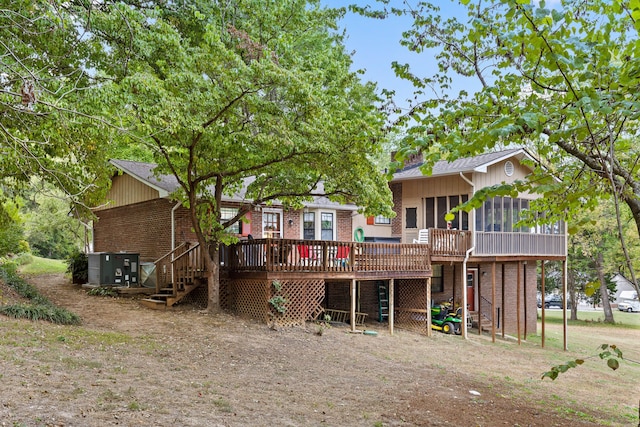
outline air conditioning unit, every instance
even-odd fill
[[[88,281],[90,285],[105,286],[114,286],[139,287],[139,254],[135,253],[117,252],[88,253]]]

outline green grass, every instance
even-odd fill
[[[36,275],[55,273],[65,273],[67,268],[66,260],[60,260],[48,259],[35,256],[31,256],[32,260],[25,264],[20,266],[18,270],[21,274]]]
[[[615,325],[609,325],[612,327],[621,327],[635,329],[640,329],[640,313],[629,313],[613,309],[613,313]],[[602,326],[609,326],[603,322],[604,320],[604,314],[602,310],[597,311],[578,311],[577,315],[578,319],[577,321],[568,320],[568,325],[587,325],[595,323]],[[554,324],[561,324],[563,319],[561,310],[545,310],[545,321]],[[540,316],[541,310],[538,308],[538,315]],[[568,311],[566,316],[570,317],[570,313]]]

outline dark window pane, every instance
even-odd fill
[[[305,212],[303,218],[303,238],[307,240],[315,240],[315,212]]]
[[[462,211],[461,213],[460,211],[461,221],[461,225],[460,229],[463,230],[469,230],[469,216],[468,212],[464,211]],[[468,196],[466,195],[462,195],[461,198],[461,203],[464,203],[468,201]]]
[[[431,197],[425,199],[425,228],[435,228],[435,199]]]
[[[449,196],[449,210],[453,209],[459,205],[459,196]],[[459,229],[460,227],[459,220],[460,214],[459,212],[455,214],[453,221],[451,221],[451,228],[455,229]]]
[[[406,208],[405,214],[406,224],[406,228],[409,229],[413,229],[417,228],[417,208]]]
[[[447,197],[437,197],[437,228],[446,229],[446,223],[445,216],[448,210],[447,205]]]
[[[333,240],[333,213],[321,213],[321,240]]]

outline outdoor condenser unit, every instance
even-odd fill
[[[90,285],[107,286],[116,286],[139,287],[139,254],[120,252],[114,253],[106,252],[88,254],[88,281]]]

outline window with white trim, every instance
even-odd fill
[[[321,240],[334,240],[334,217],[333,213],[323,212],[321,214]]]
[[[270,209],[264,208],[262,212],[262,224],[263,228],[262,233],[264,238],[282,238],[282,219],[283,215],[282,210]]]
[[[224,207],[220,207],[221,222],[223,223],[235,217],[238,212],[238,208]],[[241,221],[238,221],[227,227],[226,231],[230,233],[241,234],[242,230],[242,226]]]
[[[315,240],[315,231],[316,227],[315,212],[303,212],[303,239],[308,240]]]
[[[374,224],[379,225],[390,225],[391,223],[391,219],[387,217],[381,215],[374,217]]]
[[[336,211],[320,209],[312,209],[306,208],[302,214],[302,224],[301,237],[306,240],[336,240],[336,221],[337,215]]]

